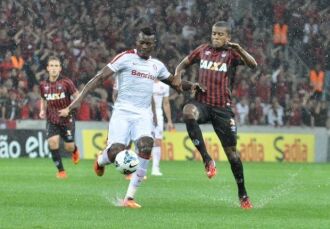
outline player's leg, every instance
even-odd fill
[[[102,176],[104,173],[105,166],[110,164],[114,162],[116,156],[120,151],[124,150],[126,146],[129,142],[129,116],[124,112],[114,110],[114,111],[110,120],[109,126],[107,146],[104,150],[100,152],[94,163],[94,171],[98,176]]]
[[[134,197],[138,187],[139,187],[147,173],[148,166],[151,155],[151,153],[153,145],[153,138],[149,136],[143,136],[137,140],[138,155],[139,161],[139,166],[136,171],[132,176],[131,180],[126,193],[125,198],[122,203],[122,206],[127,207],[133,208],[137,208],[142,207],[134,201]]]
[[[157,120],[158,122],[156,127],[154,127],[154,145],[152,149],[152,170],[151,175],[156,176],[162,176],[162,174],[160,171],[161,150],[161,147],[163,135],[163,117],[160,116]]]
[[[74,164],[78,164],[80,159],[80,154],[78,148],[75,143],[74,140],[75,132],[75,128],[74,121],[66,126],[63,126],[61,129],[61,136],[64,141],[64,145],[65,151],[71,153],[71,157],[72,161]]]
[[[198,122],[203,123],[207,122],[210,118],[208,114],[209,113],[206,106],[199,103],[195,102],[193,103],[189,103],[184,106],[183,111],[183,118],[185,123],[188,134],[191,140],[200,153],[202,157],[207,173],[208,177],[211,178],[216,175],[215,163],[212,159],[210,155],[208,154],[201,130],[199,126]]]
[[[57,125],[47,122],[47,124],[46,130],[47,136],[49,149],[51,153],[52,159],[54,163],[58,170],[57,175],[56,173],[57,178],[61,179],[65,179],[67,176],[63,165],[61,156],[59,150],[60,133],[60,129]]]
[[[134,201],[134,197],[137,190],[143,180],[147,172],[149,161],[151,156],[151,152],[153,147],[154,141],[151,135],[152,129],[152,118],[150,113],[146,111],[146,113],[139,116],[136,120],[132,126],[131,133],[132,133],[132,137],[135,141],[138,150],[139,166],[134,174],[133,174],[129,184],[125,198],[123,202],[122,206],[134,208],[142,207]]]
[[[245,186],[243,166],[241,161],[239,151],[238,153],[236,149],[237,139],[237,130],[233,115],[231,112],[225,112],[219,115],[215,115],[212,119],[212,123],[215,131],[217,135],[220,140],[223,147],[226,155],[231,166],[231,169],[237,184],[238,190],[238,196],[241,203],[242,208],[252,208],[252,205],[249,200]]]
[[[158,138],[156,138],[154,142],[154,145],[152,149],[152,170],[151,175],[156,176],[161,176],[163,175],[160,170],[161,151],[161,147],[162,139]]]

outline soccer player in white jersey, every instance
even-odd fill
[[[152,150],[152,170],[151,175],[156,176],[161,176],[163,175],[160,170],[161,148],[162,141],[163,137],[164,121],[164,116],[163,111],[164,111],[167,121],[166,129],[170,131],[174,129],[174,126],[172,122],[170,105],[169,100],[169,86],[158,80],[155,80],[153,87],[153,97],[155,105],[155,109],[157,120],[156,124],[153,131],[154,137],[154,146]]]
[[[144,28],[138,33],[136,44],[136,49],[123,52],[119,54],[87,83],[78,96],[68,107],[59,111],[59,115],[64,117],[68,115],[72,109],[76,108],[85,96],[93,89],[109,77],[114,77],[115,72],[118,79],[118,95],[114,105],[113,113],[109,125],[109,135],[106,148],[101,153],[96,160],[94,164],[94,171],[99,176],[104,175],[105,166],[114,162],[116,155],[126,147],[131,139],[135,141],[138,149],[138,154],[140,162],[139,167],[132,177],[125,198],[120,201],[119,205],[124,207],[137,208],[142,207],[134,201],[135,194],[146,173],[154,141],[152,135],[152,119],[150,111],[154,80],[158,79],[174,88],[178,91],[185,90],[202,90],[200,85],[184,81],[170,73],[162,62],[150,56],[155,46],[155,33],[149,28]]]

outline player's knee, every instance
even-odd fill
[[[198,118],[198,111],[195,105],[191,104],[188,104],[184,106],[183,111],[183,118],[185,121],[190,119],[194,119],[197,120]]]
[[[50,149],[58,149],[59,147],[59,143],[57,141],[53,140],[48,140],[48,144]]]
[[[66,144],[64,145],[65,151],[70,152],[70,153],[74,151],[75,147],[74,143],[70,143],[72,144]]]
[[[107,154],[108,152],[108,157],[111,163],[112,161],[112,164],[115,160],[116,155],[121,151],[125,149],[125,145],[120,143],[114,143],[114,145],[113,143],[109,149],[108,148]]]
[[[154,141],[152,137],[146,136],[145,137],[141,137],[137,142],[137,147],[139,151],[139,156],[146,159],[150,159],[151,153],[153,147]]]
[[[155,139],[154,142],[154,146],[158,146],[157,147],[161,146],[162,140],[163,139]]]
[[[230,146],[232,147],[224,147],[224,150],[229,161],[233,161],[238,160],[240,159],[240,155],[237,151],[235,146]]]

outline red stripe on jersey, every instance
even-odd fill
[[[71,95],[75,93],[77,90],[73,83],[70,79],[61,77],[54,82],[50,82],[48,81],[41,83],[40,88],[41,95],[47,102],[47,110],[46,114],[47,116],[47,120],[55,124],[65,125],[71,122],[70,121],[71,117],[62,118],[58,116],[58,110],[62,109],[68,106],[71,102]]]
[[[112,64],[113,63],[121,57],[126,54],[130,54],[135,53],[135,50],[128,50],[126,51],[125,51],[116,55],[110,62]]]

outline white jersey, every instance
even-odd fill
[[[166,84],[160,81],[155,81],[153,87],[153,95],[157,117],[158,119],[158,116],[162,116],[163,114],[162,106],[163,102],[163,98],[169,96],[169,93],[170,87]]]
[[[114,105],[115,109],[127,110],[136,113],[140,113],[151,107],[151,101],[153,93],[153,88],[154,80],[157,79],[161,80],[166,79],[170,76],[170,73],[162,62],[154,58],[144,59],[138,56],[135,49],[118,54],[107,66],[114,72],[115,72],[118,79],[117,83],[118,95]]]

